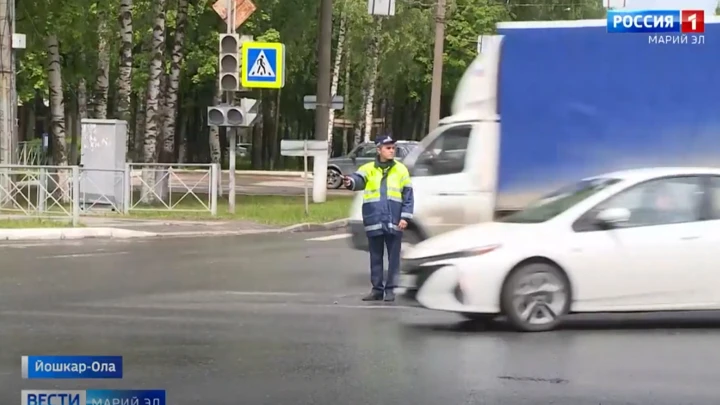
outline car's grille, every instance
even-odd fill
[[[406,299],[416,300],[417,292],[433,273],[443,267],[442,265],[428,266],[418,266],[410,267],[412,266],[403,265],[402,273],[415,275],[417,277],[416,284],[414,288],[408,288],[404,295]]]

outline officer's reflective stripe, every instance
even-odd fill
[[[377,197],[373,198],[364,198],[363,201],[364,203],[368,203],[379,202],[381,200],[380,197]]]
[[[367,203],[368,202],[370,202],[379,201],[381,196],[379,190],[364,190],[363,197],[363,201]]]
[[[382,224],[374,224],[376,225],[372,225],[366,226],[364,227],[365,231],[371,231],[378,230],[382,229]]]
[[[402,203],[402,197],[390,196],[388,196],[388,200]]]
[[[399,182],[401,187],[412,187],[411,181],[409,175],[406,175],[402,177]]]
[[[391,224],[388,224],[388,227],[393,230],[397,230],[400,231],[403,229],[400,229],[397,225],[393,224],[389,223]]]
[[[402,193],[402,188],[394,187],[388,187],[388,192]]]
[[[414,214],[406,212],[402,212],[401,214],[401,218],[412,219]]]

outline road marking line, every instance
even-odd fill
[[[264,292],[256,291],[258,292],[248,291],[222,291],[221,293],[233,295],[258,296],[304,296],[311,295],[309,296],[322,295],[318,293],[304,293],[282,292]]]
[[[110,314],[96,314],[74,313],[43,311],[2,311],[1,314],[8,316],[19,316],[24,317],[29,316],[58,318],[81,319],[116,320],[139,321],[149,321],[153,322],[162,321],[166,321],[183,323],[192,322],[210,323],[238,325],[237,320],[230,320],[219,318],[198,317],[176,316],[151,316],[132,314],[128,315]]]
[[[351,237],[352,235],[348,233],[343,233],[345,234],[338,234],[320,237],[306,239],[306,241],[328,241],[341,239],[345,239]]]
[[[38,259],[48,259],[69,258],[92,257],[106,256],[119,255],[129,254],[129,252],[125,251],[123,252],[104,252],[82,253],[72,254],[58,255],[42,256]]]
[[[32,247],[49,246],[53,244],[51,243],[29,243],[27,244],[14,244],[0,245],[0,247],[5,248],[23,249],[25,248]]]

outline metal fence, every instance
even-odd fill
[[[40,218],[67,219],[77,226],[81,215],[117,213],[128,214],[135,212],[165,211],[206,213],[216,217],[219,177],[219,164],[154,164],[128,163],[123,170],[93,169],[73,166],[0,165],[0,215],[30,216]]]
[[[79,166],[43,166],[21,165],[0,165],[0,212],[6,215],[13,215],[32,216],[42,218],[61,218],[72,219],[73,223],[77,225],[79,214]]]
[[[219,164],[172,164],[128,163],[126,169],[129,176],[131,187],[129,187],[129,210],[142,211],[154,211],[161,210],[187,212],[208,212],[213,216],[217,215],[217,207]]]

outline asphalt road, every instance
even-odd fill
[[[461,321],[456,316],[397,305],[366,305],[358,300],[367,290],[366,255],[347,249],[345,240],[306,241],[319,233],[218,238],[117,241],[88,240],[71,242],[4,245],[0,251],[0,404],[18,403],[20,389],[166,388],[170,404],[257,405],[346,404],[350,405],[407,404],[448,405],[472,404],[527,405],[556,404],[576,405],[642,404],[647,405],[716,404],[720,395],[719,315],[610,316],[577,317],[556,333],[520,334],[508,331],[501,323],[486,330]],[[34,354],[119,354],[124,356],[124,381],[20,380],[20,356]]]

